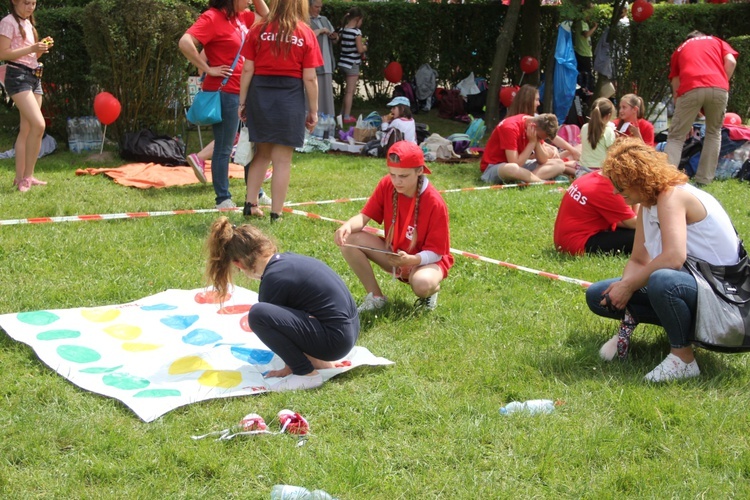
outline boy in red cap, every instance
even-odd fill
[[[359,312],[375,310],[384,307],[387,300],[380,288],[371,265],[371,261],[411,286],[418,298],[415,305],[432,311],[437,305],[437,293],[454,260],[450,252],[449,219],[446,203],[424,175],[432,172],[426,167],[421,147],[407,141],[399,141],[390,148],[387,155],[387,163],[389,174],[382,178],[360,213],[345,222],[335,233],[335,240],[345,259],[362,283],[368,294],[358,308]],[[361,230],[372,220],[384,225],[385,239]]]

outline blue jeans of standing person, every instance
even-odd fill
[[[689,346],[694,337],[693,333],[695,316],[697,308],[697,286],[695,278],[687,272],[668,269],[660,269],[653,272],[649,278],[647,286],[635,292],[628,303],[627,308],[637,322],[662,326],[666,331],[671,347],[680,348]],[[624,311],[611,311],[600,304],[603,293],[611,283],[620,281],[620,277],[594,283],[586,290],[586,302],[591,311],[600,316],[616,319],[622,319]]]
[[[286,363],[295,375],[307,375],[315,369],[305,354],[324,361],[336,361],[346,356],[354,346],[359,334],[359,320],[358,315],[348,321],[336,323],[322,323],[306,312],[263,302],[253,305],[248,315],[248,323],[251,329],[263,343]]]
[[[220,91],[222,114],[222,121],[213,125],[214,147],[211,166],[212,182],[215,192],[217,205],[228,199],[232,199],[229,190],[229,160],[235,140],[239,124],[238,112],[239,104],[239,95]]]

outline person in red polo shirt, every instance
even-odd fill
[[[729,82],[735,69],[738,52],[720,38],[706,35],[699,31],[693,31],[671,56],[669,77],[674,95],[675,109],[669,130],[667,143],[665,147],[669,163],[675,166],[679,165],[684,142],[694,120],[702,107],[705,118],[705,136],[695,180],[700,186],[710,183],[714,178],[719,156],[721,141],[721,129],[728,99]]]
[[[557,117],[553,114],[542,114],[535,116],[520,114],[505,119],[498,124],[487,143],[480,165],[483,181],[494,184],[517,181],[529,183],[552,179],[561,174],[575,175],[574,167],[567,167],[560,158],[550,158],[548,151],[543,146],[545,139],[553,140],[556,136],[558,128]],[[530,159],[533,152],[535,159]]]

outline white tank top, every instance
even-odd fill
[[[729,217],[727,213],[716,199],[708,193],[689,184],[685,184],[674,187],[686,191],[696,197],[703,205],[706,210],[707,214],[703,220],[687,225],[687,255],[703,260],[714,265],[732,265],[738,262],[738,250],[739,240]],[[643,226],[646,249],[653,260],[662,253],[662,237],[659,224],[657,206],[643,208]]]

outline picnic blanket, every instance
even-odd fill
[[[75,175],[92,175],[103,174],[111,178],[120,185],[142,189],[157,188],[195,184],[200,182],[190,166],[169,167],[153,163],[133,163],[118,167],[77,169]],[[244,179],[244,166],[237,164],[229,163],[229,178],[237,178]],[[208,183],[212,182],[211,173],[211,163],[209,159],[205,163],[205,175]]]
[[[264,393],[281,378],[264,379],[262,372],[284,368],[284,362],[264,345],[248,327],[247,312],[258,300],[255,292],[235,286],[222,308],[217,304],[211,290],[168,290],[130,303],[100,307],[34,311],[0,315],[0,326],[11,338],[30,345],[44,363],[74,384],[84,389],[120,400],[145,421],[149,422],[178,407],[203,400]],[[374,355],[364,347],[355,346],[345,359],[344,367],[320,370],[324,381],[361,365],[390,365],[391,361]]]

